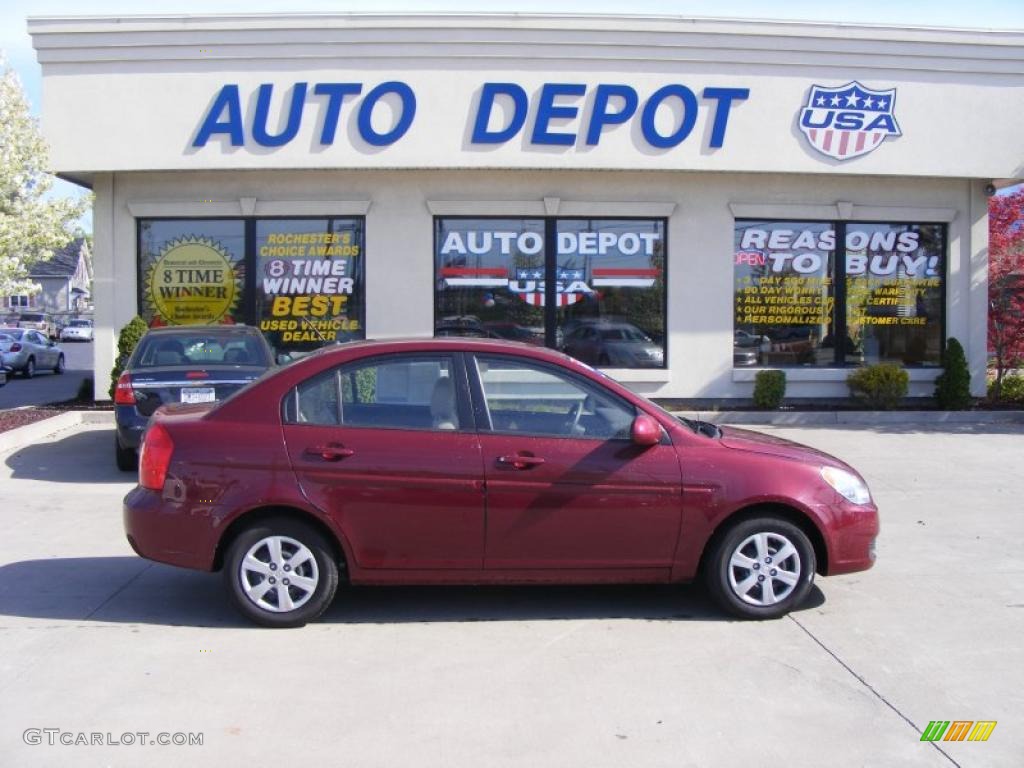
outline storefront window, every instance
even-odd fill
[[[435,336],[480,336],[510,339],[540,345],[544,340],[544,221],[539,219],[437,219],[435,223],[436,271]]]
[[[293,354],[307,352],[326,344],[364,338],[363,224],[361,219],[275,219],[256,220],[255,227],[257,290],[257,314],[260,328],[276,352]]]
[[[277,353],[303,354],[326,344],[364,338],[365,299],[364,282],[364,220],[360,218],[321,217],[317,218],[244,219],[139,219],[140,313],[151,326],[169,325],[245,323],[258,326]]]
[[[945,234],[943,225],[870,224],[850,226],[846,239],[846,320],[847,332],[854,346],[861,351],[864,363],[892,362],[905,365],[940,366],[943,342],[942,328]]]
[[[435,263],[436,275],[435,336],[455,335],[504,338],[539,345],[551,340],[556,347],[590,364],[611,367],[665,367],[665,220],[597,219],[471,219],[437,219],[435,223]],[[555,280],[549,291],[546,278],[553,273]]]
[[[244,321],[245,254],[244,222],[240,220],[194,220],[144,220],[139,223],[140,313],[150,326],[204,324],[229,324]]]
[[[734,366],[799,365],[809,366],[855,365],[885,361],[911,365],[941,365],[945,254],[945,226],[933,225],[817,222],[737,221],[734,230]],[[845,274],[845,280],[837,285],[836,274]]]
[[[663,367],[665,354],[665,227],[663,221],[607,220],[582,219],[557,221],[558,299],[557,313],[559,344],[566,353],[593,365],[627,368]]]

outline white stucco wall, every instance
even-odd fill
[[[975,393],[984,391],[985,346],[983,328],[986,285],[977,264],[983,264],[987,245],[984,198],[980,183],[963,180],[844,178],[798,175],[550,171],[281,171],[114,174],[98,178],[96,224],[96,273],[114,277],[96,281],[96,370],[107,371],[113,363],[114,332],[137,312],[136,217],[165,216],[350,214],[366,210],[367,337],[432,335],[434,294],[433,213],[472,215],[664,215],[668,210],[668,370],[615,370],[612,374],[647,395],[675,398],[749,398],[754,370],[733,368],[733,223],[736,215],[836,218],[925,222],[948,222],[947,333],[964,341],[972,368]],[[846,397],[845,371],[837,369],[789,369],[790,397]],[[911,395],[930,396],[936,371],[911,369]]]

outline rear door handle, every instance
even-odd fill
[[[545,458],[524,454],[517,454],[515,455],[505,455],[497,457],[497,463],[500,465],[510,467],[517,470],[526,470],[545,463]]]
[[[306,456],[315,456],[327,461],[338,461],[342,459],[347,458],[355,454],[354,450],[338,444],[329,444],[318,446],[309,446],[305,451]]]

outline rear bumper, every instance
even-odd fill
[[[130,405],[115,405],[115,419],[117,438],[120,445],[124,448],[138,449],[141,443],[142,436],[150,419],[139,414],[136,408]]]
[[[138,555],[144,558],[176,566],[205,571],[213,570],[217,538],[210,516],[196,514],[187,506],[163,499],[159,492],[137,486],[126,495],[123,504],[123,524],[129,544]]]

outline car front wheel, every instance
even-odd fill
[[[286,518],[273,518],[255,523],[238,535],[230,545],[224,565],[224,576],[230,597],[240,612],[255,623],[274,628],[299,627],[319,617],[331,603],[337,590],[339,578],[338,567],[329,544],[320,533],[302,522]]]
[[[65,358],[63,354],[60,354],[58,357],[57,362],[53,370],[54,374],[63,374],[65,369]]]
[[[772,619],[781,617],[800,605],[810,592],[816,568],[814,549],[806,534],[797,526],[781,517],[764,516],[745,520],[734,525],[715,544],[706,563],[705,576],[710,592],[724,609],[737,616],[748,619]]]

